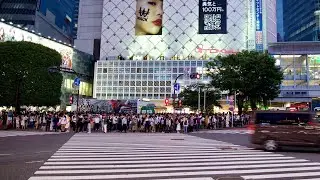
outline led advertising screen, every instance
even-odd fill
[[[263,32],[262,15],[262,0],[256,0],[256,50],[259,51],[263,51]]]
[[[199,3],[199,34],[227,34],[227,0],[200,0]]]
[[[163,9],[163,0],[151,0],[153,1],[147,0],[137,0],[136,9],[136,20],[135,31],[135,35],[139,36],[140,35],[162,35],[162,29]]]
[[[0,42],[11,41],[27,41],[42,45],[55,50],[61,54],[62,58],[62,62],[61,66],[63,67],[72,69],[73,48],[70,47],[48,39],[42,37],[32,33],[10,25],[0,22]]]

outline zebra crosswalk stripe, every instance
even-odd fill
[[[320,163],[269,152],[266,152],[224,142],[199,138],[197,137],[179,134],[76,134],[66,143],[52,156],[40,168],[29,180],[63,180],[114,179],[165,180],[213,180],[219,177],[228,176],[241,177],[245,179],[289,179],[298,178],[302,179],[313,178],[320,178]]]
[[[58,132],[36,132],[20,131],[0,131],[0,137],[6,137],[21,136],[39,135],[44,135],[57,134],[61,134]]]

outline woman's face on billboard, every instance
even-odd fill
[[[158,34],[162,27],[163,6],[163,0],[137,0],[136,17],[137,18],[136,23],[136,35],[142,35],[151,34],[153,35]]]

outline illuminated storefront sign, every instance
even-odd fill
[[[42,45],[49,48],[53,49],[60,53],[62,57],[62,62],[61,66],[64,67],[72,69],[72,61],[73,53],[73,48],[42,37],[37,35],[13,26],[0,22],[0,42],[11,41],[27,41]]]
[[[263,51],[263,29],[262,12],[262,0],[256,0],[256,50],[259,51]]]
[[[217,54],[227,54],[225,55],[231,54],[235,54],[239,52],[239,51],[231,49],[226,49],[210,48],[204,48],[203,45],[198,45],[196,49],[196,52],[199,53]]]
[[[227,34],[227,4],[226,0],[200,0],[199,3],[199,34]]]

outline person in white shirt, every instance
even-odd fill
[[[97,114],[94,118],[94,124],[95,122],[94,127],[94,131],[98,131],[100,128],[100,118]]]
[[[122,127],[121,132],[124,130],[126,134],[127,130],[127,122],[128,124],[126,116],[123,116],[122,119]]]

